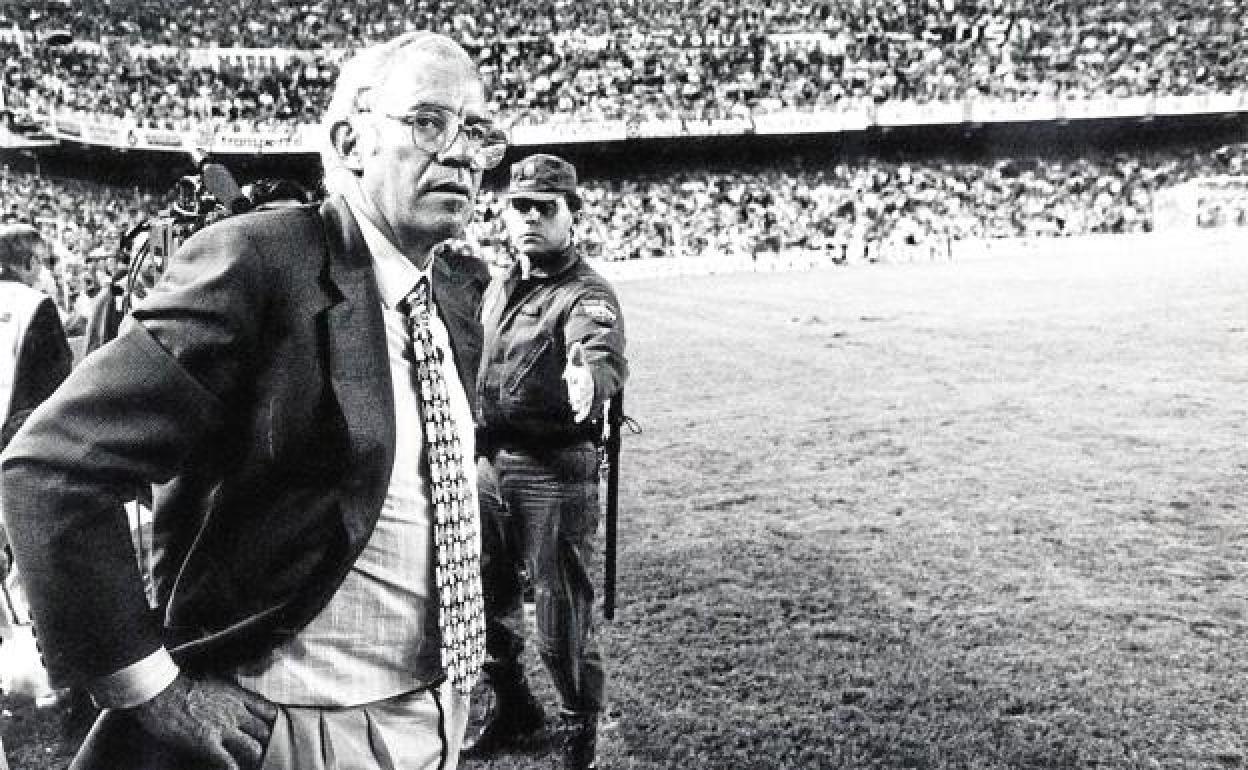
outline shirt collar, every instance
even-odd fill
[[[418,268],[395,247],[369,218],[352,193],[346,193],[344,198],[360,229],[371,256],[374,271],[383,303],[389,309],[394,309],[416,286],[422,277],[429,279],[432,287],[431,265],[423,270]]]

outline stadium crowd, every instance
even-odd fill
[[[788,109],[823,109],[890,100],[918,103],[972,97],[1029,98],[1230,92],[1248,76],[1243,19],[1248,1],[992,0],[712,2],[640,0],[607,6],[579,2],[460,4],[413,0],[231,2],[176,10],[165,0],[0,2],[0,54],[4,60],[0,108],[14,115],[51,117],[58,109],[130,121],[156,129],[218,128],[280,130],[318,121],[345,52],[408,28],[432,28],[462,39],[481,64],[493,105],[509,123],[720,117]],[[943,248],[959,238],[1137,231],[1152,228],[1154,193],[1184,180],[1238,171],[1248,152],[1236,145],[1215,152],[1094,154],[1077,159],[1011,159],[991,163],[864,159],[829,165],[793,161],[765,169],[705,170],[584,180],[587,210],[578,236],[591,252],[607,259],[744,254],[795,249],[844,256],[898,244]],[[122,234],[170,202],[161,193],[30,175],[5,168],[0,170],[3,221],[33,221],[63,246],[58,268],[62,306],[109,281]],[[470,237],[483,252],[507,259],[499,195],[486,191]],[[251,49],[252,55],[211,58],[202,54],[217,47]]]
[[[990,163],[947,160],[902,161],[867,158],[828,164],[794,161],[757,169],[675,171],[582,181],[585,213],[578,222],[577,239],[591,257],[614,260],[678,257],[710,259],[799,252],[828,261],[887,258],[890,249],[920,246],[932,254],[945,253],[951,241],[966,238],[1036,237],[1149,231],[1153,226],[1153,201],[1158,192],[1190,180],[1235,176],[1248,169],[1248,144],[1234,144],[1208,151],[1176,150],[1084,155],[1078,158],[1009,158]],[[170,205],[170,195],[70,179],[54,178],[0,166],[0,198],[5,204],[0,223],[27,222],[37,225],[61,246],[51,267],[56,284],[50,288],[69,317],[78,299],[111,284],[127,262],[119,248],[123,234]],[[510,260],[501,217],[504,200],[497,191],[483,191],[467,239],[483,255],[499,265]],[[1229,217],[1231,223],[1246,224],[1243,210]]]
[[[1248,59],[1243,57],[1245,0],[1145,0],[1133,3],[1111,0],[1025,2],[1021,0],[931,0],[901,3],[848,1],[766,3],[637,0],[609,7],[575,2],[450,4],[421,0],[352,3],[236,2],[182,9],[162,0],[120,3],[0,2],[0,27],[23,31],[4,46],[4,100],[9,106],[34,110],[65,108],[134,119],[153,126],[171,127],[211,119],[268,127],[314,121],[322,109],[342,52],[407,28],[429,28],[451,33],[479,58],[495,106],[517,123],[682,117],[707,118],[790,109],[834,110],[845,105],[892,100],[923,102],[985,96],[1012,99],[1076,96],[1186,95],[1237,90],[1248,74]],[[289,56],[212,65],[192,61],[189,52],[218,46],[285,51]]]
[[[42,288],[56,300],[66,318],[68,331],[81,331],[85,324],[86,304],[99,290],[113,282],[124,265],[118,258],[118,248],[124,234],[160,207],[162,196],[134,188],[121,188],[73,178],[53,178],[14,170],[0,164],[0,225],[24,223],[36,226],[58,249],[48,257]]]

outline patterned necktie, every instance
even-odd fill
[[[435,582],[438,590],[442,664],[453,686],[465,695],[471,691],[485,656],[485,631],[477,524],[471,504],[471,495],[465,474],[462,446],[451,409],[442,369],[443,351],[434,344],[430,327],[429,280],[424,276],[398,308],[405,315],[410,344],[405,354],[414,362],[423,422],[426,461],[430,479],[430,497],[434,512]]]

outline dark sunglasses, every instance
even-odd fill
[[[521,214],[526,214],[535,209],[539,215],[543,217],[550,217],[554,215],[557,210],[557,200],[539,200],[524,198],[511,198],[510,203],[511,207]]]

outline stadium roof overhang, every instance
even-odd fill
[[[31,149],[39,149],[59,146],[60,142],[55,138],[44,135],[35,136],[16,134],[0,128],[0,149],[12,150]]]

